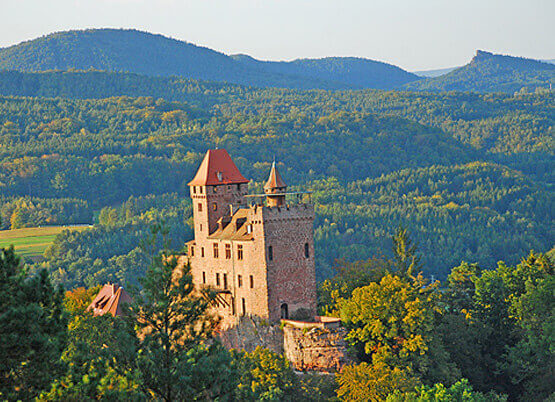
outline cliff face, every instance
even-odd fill
[[[332,328],[321,328],[315,327],[305,332],[301,329],[288,326],[283,328],[284,334],[284,352],[286,357],[295,369],[300,371],[339,372],[347,364],[353,361],[347,352],[347,346],[345,340],[345,336],[347,332],[344,327]]]
[[[330,328],[321,326],[310,327],[308,322],[304,328],[284,324],[283,329],[278,325],[270,325],[257,317],[242,317],[236,324],[219,332],[218,336],[224,346],[230,349],[244,350],[251,352],[259,346],[284,355],[295,370],[328,373],[340,372],[344,365],[351,363],[353,359],[348,354],[345,340],[346,330],[339,326]]]

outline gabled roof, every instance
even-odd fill
[[[128,304],[132,302],[131,296],[121,287],[116,284],[106,284],[100,291],[90,305],[88,306],[87,311],[92,311],[95,316],[103,315],[109,313],[115,316],[119,316],[123,314],[123,305],[127,303]]]
[[[195,176],[192,181],[187,184],[191,185],[211,185],[234,184],[248,183],[249,181],[242,175],[225,149],[219,149],[215,150],[208,150]]]
[[[272,165],[269,177],[265,185],[264,184],[264,189],[266,189],[285,188],[286,186],[277,169],[274,161]]]
[[[255,239],[253,233],[248,231],[247,227],[250,223],[248,220],[249,209],[245,208],[239,208],[226,222],[219,226],[217,230],[208,237],[209,239],[230,240],[237,240],[246,241]]]

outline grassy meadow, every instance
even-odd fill
[[[87,224],[80,226],[51,226],[28,228],[5,230],[0,231],[0,248],[8,247],[12,244],[19,255],[29,259],[36,260],[41,259],[45,251],[52,243],[57,235],[66,229],[73,230],[83,230],[89,227]]]

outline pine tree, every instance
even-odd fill
[[[0,250],[0,399],[17,400],[28,400],[33,398],[49,385],[60,369],[60,356],[65,346],[67,331],[67,318],[63,304],[63,289],[54,287],[46,271],[42,271],[30,279],[12,248]]]

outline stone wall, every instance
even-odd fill
[[[348,354],[345,339],[347,332],[344,327],[334,328],[324,328],[318,327],[302,329],[287,325],[283,327],[284,339],[284,352],[285,356],[296,370],[303,371],[340,372],[343,366],[352,362],[352,358]]]
[[[267,320],[260,319],[259,317],[245,317],[236,318],[236,323],[218,332],[217,336],[225,347],[229,349],[245,350],[251,352],[258,346],[269,349],[279,354],[283,354],[283,333],[278,324],[270,325]]]

